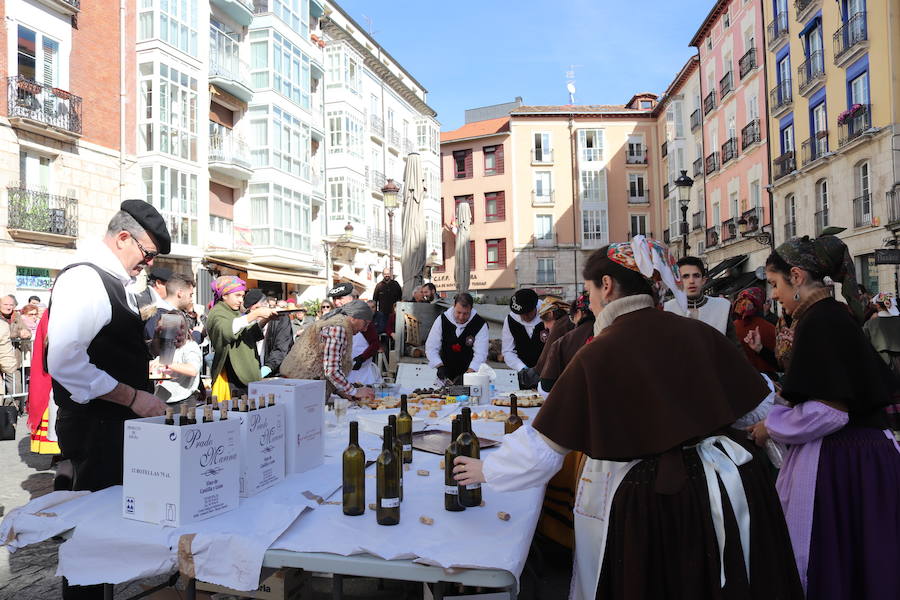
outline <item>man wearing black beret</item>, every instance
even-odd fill
[[[532,371],[543,349],[548,333],[538,314],[537,307],[539,297],[533,289],[519,289],[510,300],[510,313],[504,321],[502,333],[502,352],[505,363],[519,374],[519,384],[522,389],[536,388],[540,376]]]
[[[73,466],[72,489],[95,491],[122,483],[124,422],[128,419],[162,415],[166,405],[151,393],[153,387],[149,380],[150,353],[144,340],[143,326],[136,299],[128,288],[144,268],[151,266],[156,256],[170,252],[170,236],[162,217],[153,206],[141,200],[126,200],[111,220],[103,239],[79,249],[79,260],[63,269],[55,281],[50,300],[46,358],[56,403],[59,407],[56,425],[60,449]],[[62,595],[66,599],[103,597],[102,586],[69,586],[64,578]]]

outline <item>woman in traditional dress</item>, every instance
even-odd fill
[[[48,327],[49,315],[41,318],[33,334],[33,345],[31,357],[28,397],[28,423],[31,434],[31,451],[36,453],[58,455],[60,451],[55,431],[56,414],[57,408],[55,403],[51,401],[52,388],[51,379],[45,368],[45,341]]]
[[[852,260],[844,243],[833,235],[795,238],[784,243],[767,260],[766,271],[773,295],[792,317],[793,342],[789,353],[781,394],[785,401],[772,408],[765,425],[774,440],[790,445],[777,484],[794,547],[799,572],[810,599],[829,600],[888,597],[900,594],[900,448],[889,431],[883,407],[890,405],[895,380],[866,338],[860,326],[864,307],[858,296]],[[826,276],[839,283],[848,305],[837,302],[823,281]],[[756,428],[757,441],[766,433]]]
[[[741,344],[748,359],[758,371],[767,375],[773,380],[777,379],[778,366],[775,353],[776,338],[777,332],[775,326],[762,317],[765,298],[765,292],[758,287],[752,287],[741,292],[735,300],[733,310],[736,318],[733,322],[737,338]]]
[[[571,596],[576,599],[801,599],[802,594],[781,509],[766,467],[748,451],[746,438],[729,427],[770,395],[766,383],[729,340],[707,324],[658,310],[650,278],[659,276],[682,303],[687,301],[675,284],[674,262],[663,245],[638,236],[630,243],[611,244],[590,256],[583,271],[599,333],[577,353],[553,387],[534,423],[504,437],[503,446],[483,461],[458,457],[454,471],[460,484],[486,481],[492,489],[509,490],[542,485],[557,471],[567,450],[578,450],[589,456],[582,474],[575,505],[575,560]]]

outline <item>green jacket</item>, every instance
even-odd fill
[[[241,316],[239,312],[230,308],[220,300],[208,313],[206,327],[214,353],[214,359],[212,367],[212,381],[216,379],[228,361],[240,381],[231,383],[245,386],[252,382],[262,379],[256,343],[264,337],[262,329],[255,322],[233,334],[232,325],[233,320]]]

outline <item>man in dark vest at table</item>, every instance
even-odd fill
[[[512,369],[518,373],[519,384],[522,389],[535,389],[539,382],[540,374],[532,370],[540,356],[549,333],[538,315],[537,307],[539,299],[537,293],[531,289],[519,289],[510,300],[510,313],[504,321],[502,333],[502,351],[504,362]]]
[[[137,300],[128,288],[144,267],[152,266],[155,256],[170,252],[170,237],[163,218],[153,206],[141,200],[126,200],[110,221],[104,239],[80,248],[78,260],[62,270],[57,277],[51,294],[48,329],[47,365],[52,381],[54,400],[59,407],[56,426],[61,452],[73,465],[72,489],[95,491],[122,484],[124,423],[127,419],[163,415],[166,405],[151,393],[153,389],[149,379],[150,350],[145,342]],[[67,600],[104,597],[102,586],[70,586],[63,579],[63,597]]]
[[[489,337],[489,329],[485,321],[475,310],[473,297],[467,293],[460,293],[454,299],[454,304],[434,321],[426,342],[426,355],[430,366],[437,369],[438,378],[442,380],[450,380],[461,384],[464,373],[477,371],[487,358]]]

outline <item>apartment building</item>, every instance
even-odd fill
[[[762,0],[717,0],[689,44],[699,52],[700,94],[690,99],[693,123],[699,118],[701,122],[704,158],[702,166],[706,225],[705,257],[711,268],[719,264],[737,265],[745,261],[744,270],[751,271],[763,265],[770,249],[772,231],[766,187],[769,181],[768,136],[764,125],[766,90],[762,50],[764,20]]]
[[[624,240],[635,234],[659,236],[664,228],[660,203],[651,192],[662,187],[656,166],[660,144],[654,112],[657,102],[657,95],[642,92],[623,105],[547,106],[522,106],[510,112],[510,151],[507,169],[511,169],[514,201],[510,210],[513,220],[512,254],[517,274],[517,286],[537,288],[542,293],[574,297],[582,288],[581,269],[590,253],[612,241]]]
[[[700,83],[699,57],[691,56],[667,88],[655,109],[658,139],[662,141],[660,148],[660,159],[656,164],[659,180],[664,182],[660,197],[663,232],[661,237],[675,256],[704,255],[706,238],[706,218],[704,186],[702,119],[698,100],[701,96]],[[683,170],[694,182],[684,211],[675,181],[680,177]]]
[[[134,139],[122,133],[135,129],[134,95],[119,97],[123,76],[127,90],[135,90],[133,62],[121,50],[134,41],[134,13],[120,15],[118,3],[65,0],[7,0],[0,4],[0,45],[7,50],[0,54],[0,65],[5,91],[0,97],[0,176],[3,180],[0,195],[0,293],[15,293],[22,304],[32,294],[48,301],[50,285],[60,269],[73,261],[76,245],[101,238],[109,220],[128,193],[127,168],[134,158]]]
[[[900,8],[895,0],[799,0],[791,6],[783,0],[764,4],[767,32],[770,129],[776,216],[784,225],[775,232],[778,242],[797,235],[816,235],[829,225],[847,228],[840,235],[855,258],[858,280],[870,290],[894,290],[896,265],[876,265],[875,252],[900,229],[900,151],[900,122]]]
[[[455,130],[441,133],[441,215],[445,225],[442,246],[443,265],[435,270],[432,280],[439,291],[452,293],[458,289],[455,279],[455,258],[456,238],[453,229],[459,205],[466,202],[470,205],[472,220],[469,245],[470,291],[477,292],[489,291],[489,297],[510,296],[516,289],[516,265],[513,253],[513,231],[514,201],[512,172],[507,158],[511,153],[509,115],[505,116],[470,122]]]

